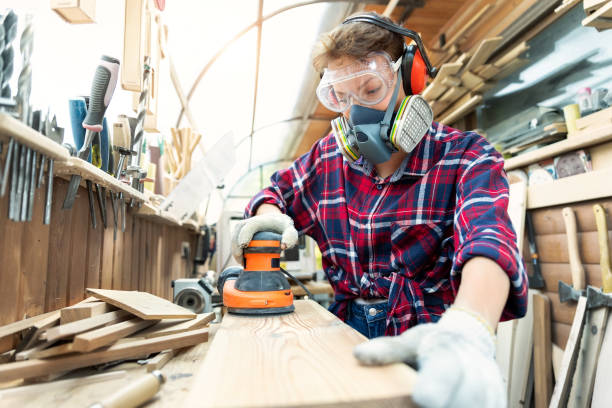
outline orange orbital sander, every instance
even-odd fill
[[[289,313],[294,311],[293,294],[289,283],[281,271],[280,265],[281,241],[281,235],[273,232],[257,232],[244,251],[244,267],[230,267],[224,270],[220,276],[217,285],[219,292],[223,299],[223,303],[230,313],[246,315],[264,315]]]

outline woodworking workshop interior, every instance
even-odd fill
[[[145,407],[228,408],[612,408],[612,0],[0,0],[0,408],[60,407],[119,408]]]

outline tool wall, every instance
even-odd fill
[[[572,301],[561,303],[558,294],[558,284],[560,280],[572,286],[572,279],[568,253],[568,241],[562,213],[562,209],[568,205],[552,207],[531,210],[541,271],[545,284],[542,292],[551,300],[551,333],[552,341],[560,347],[565,348],[576,308],[576,302]],[[578,249],[579,254],[585,273],[585,284],[597,287],[602,287],[599,245],[593,208],[593,204],[600,204],[606,210],[608,226],[612,225],[610,217],[612,210],[612,199],[587,201],[569,205],[572,209],[576,218]],[[529,246],[525,245],[523,255],[529,274],[533,275],[533,269],[529,261],[531,257]],[[609,238],[612,238],[612,231],[608,231]]]
[[[196,233],[191,229],[164,222],[162,217],[136,215],[136,208],[126,210],[125,232],[120,227],[114,240],[113,228],[103,228],[100,222],[95,230],[90,220],[87,190],[81,185],[72,210],[61,209],[68,186],[67,180],[55,176],[53,189],[55,193],[52,204],[50,225],[43,225],[44,194],[37,194],[34,200],[32,222],[15,222],[8,219],[8,194],[0,200],[0,325],[70,305],[85,298],[85,287],[144,291],[172,300],[171,280],[187,276],[191,271],[193,251],[187,251],[186,257],[182,256],[184,247],[196,248]],[[107,214],[112,214],[111,202],[107,199]]]

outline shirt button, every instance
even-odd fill
[[[382,190],[383,186],[380,184],[379,184],[375,187],[379,190]]]
[[[371,307],[368,312],[370,316],[376,316],[376,315],[378,312],[376,308],[372,307]]]

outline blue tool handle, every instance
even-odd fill
[[[85,136],[85,130],[82,125],[83,122],[87,114],[87,110],[85,100],[81,97],[69,99],[69,110],[71,125],[73,136],[75,146],[77,151],[81,149],[83,145]]]
[[[109,159],[110,151],[109,146],[108,123],[105,117],[103,120],[103,128],[100,134],[100,148],[101,160],[102,164],[101,169],[106,172],[109,172]]]
[[[96,69],[90,95],[89,106],[86,117],[82,124],[83,127],[94,132],[101,132],[103,129],[103,121],[104,115],[109,104],[115,89],[118,77],[120,63],[117,59],[102,55],[100,63]]]

